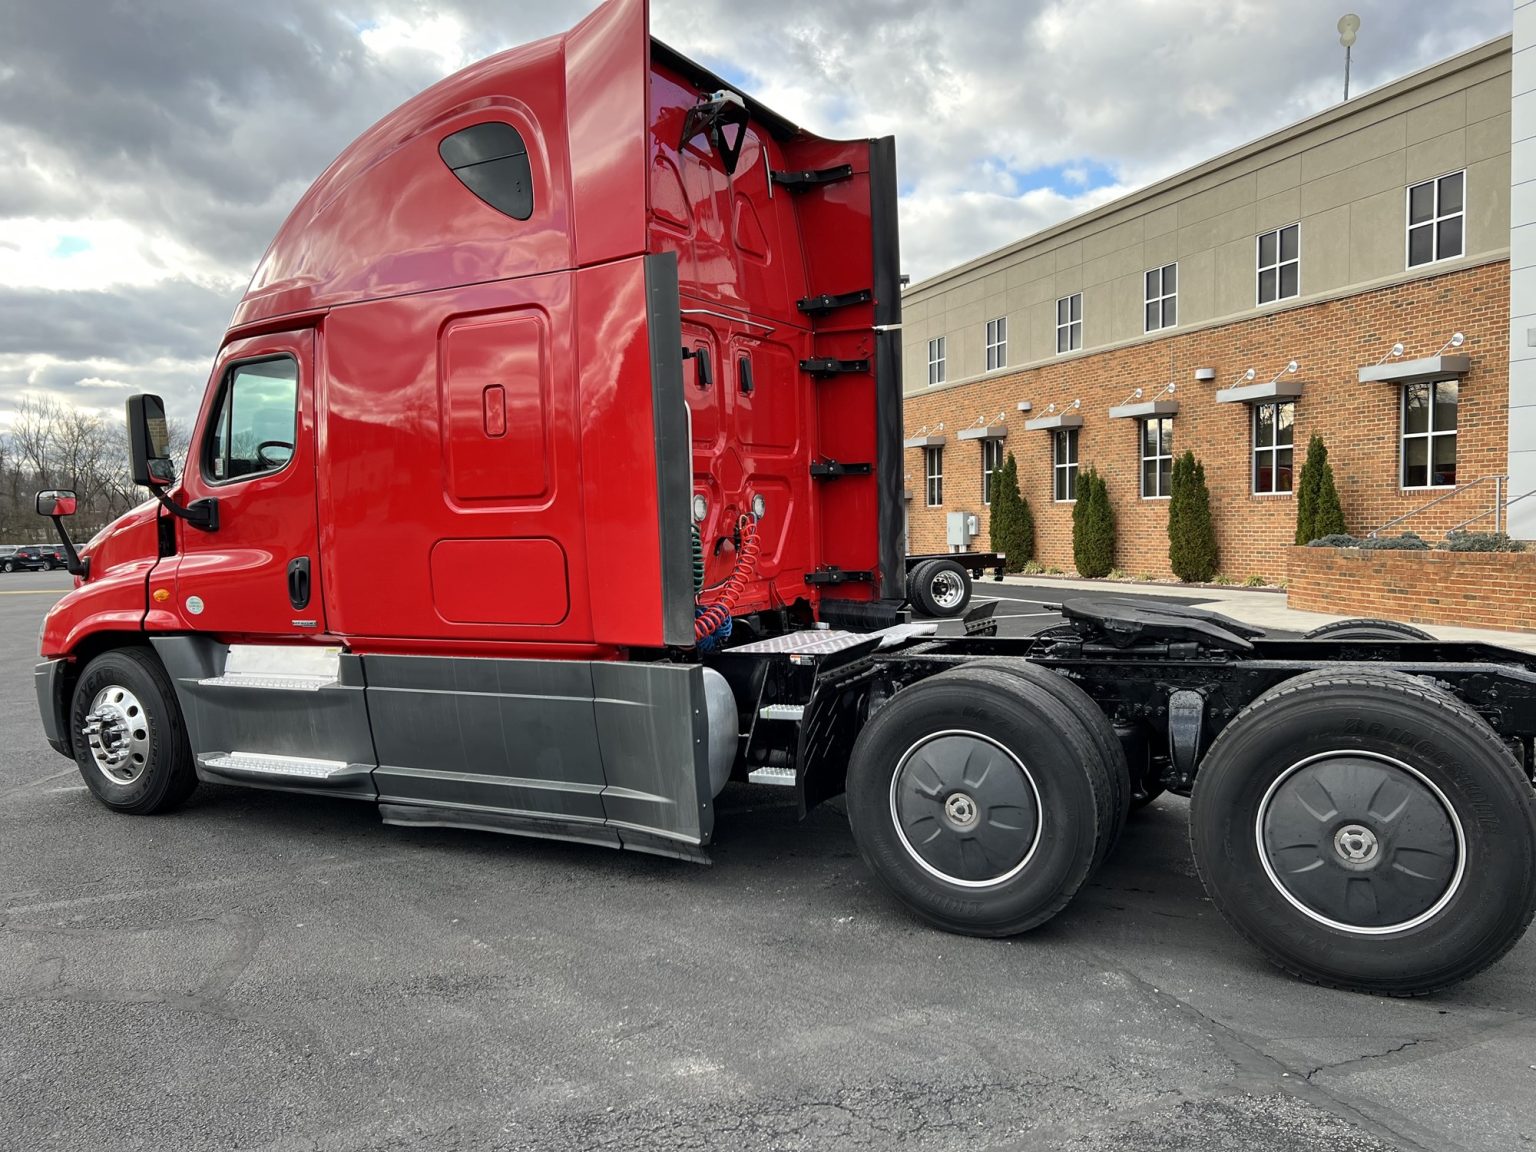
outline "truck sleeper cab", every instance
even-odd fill
[[[142,814],[174,808],[200,780],[368,800],[389,823],[484,828],[701,859],[715,832],[713,800],[730,778],[793,788],[803,809],[846,790],[855,838],[873,871],[914,913],[950,931],[1007,936],[1037,926],[1066,904],[1110,851],[1134,803],[1165,787],[1194,794],[1196,856],[1216,904],[1280,964],[1311,979],[1379,991],[1426,991],[1480,970],[1516,941],[1536,906],[1530,740],[1536,733],[1536,669],[1502,649],[1350,634],[1287,645],[1200,612],[1070,603],[1065,628],[1028,643],[990,639],[986,609],[966,617],[967,640],[941,640],[906,620],[901,514],[900,326],[894,142],[825,140],[799,129],[650,37],[644,0],[609,0],[569,33],[486,59],[416,96],[356,140],[302,197],[261,261],[217,354],[185,467],[175,476],[158,399],[128,402],[133,474],[153,495],[70,557],[78,585],[46,617],[36,683],[46,735],[109,808]],[[1318,829],[1298,824],[1320,788],[1336,803]],[[1346,698],[1350,708],[1296,730],[1295,701],[1325,711]],[[69,494],[41,493],[38,508],[62,529]],[[925,595],[942,573],[923,563]]]

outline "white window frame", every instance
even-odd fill
[[[1053,430],[1052,437],[1053,503],[1074,503],[1079,467],[1079,428],[1066,428]],[[1069,449],[1070,459],[1063,460],[1061,450],[1064,445]],[[1063,490],[1062,479],[1064,475],[1066,496],[1057,495]]]
[[[1294,222],[1258,235],[1256,239],[1256,264],[1255,295],[1256,307],[1277,304],[1285,300],[1298,298],[1300,294],[1300,222]],[[1294,265],[1296,269],[1296,291],[1288,295],[1281,294],[1282,270],[1286,265]],[[1296,256],[1291,260],[1282,259],[1282,233],[1292,229],[1296,230]],[[1276,296],[1270,300],[1262,299],[1261,285],[1264,271],[1273,271],[1275,275]],[[1262,239],[1271,235],[1275,236],[1276,258],[1274,264],[1264,264],[1262,258]]]
[[[992,480],[1003,465],[1003,439],[985,438],[981,442],[982,478],[982,502],[984,506],[991,506]]]
[[[1178,327],[1178,261],[1147,269],[1143,272],[1144,297],[1143,317],[1145,334]],[[1146,326],[1146,307],[1154,304],[1158,305],[1159,324],[1155,327]],[[1158,278],[1157,286],[1158,292],[1154,296],[1147,282],[1147,277],[1156,273]],[[1174,288],[1172,292],[1165,291],[1168,269],[1173,269]],[[1166,322],[1167,307],[1170,301],[1173,305],[1174,317],[1173,322]]]
[[[1171,495],[1173,416],[1152,416],[1137,421],[1139,437],[1138,445],[1140,494],[1142,499],[1168,499]],[[1160,466],[1162,460],[1168,461],[1170,491],[1147,492],[1146,487],[1146,465],[1148,461],[1158,461]],[[1157,437],[1153,455],[1147,455],[1147,434],[1151,425],[1157,425]],[[1163,469],[1159,466],[1156,471],[1157,482],[1156,487],[1161,489]]]
[[[1296,476],[1295,463],[1295,400],[1291,399],[1258,402],[1253,404],[1250,425],[1250,446],[1251,452],[1250,491],[1252,495],[1260,497],[1291,497],[1294,493]],[[1265,455],[1269,457],[1270,473],[1272,478],[1278,475],[1278,454],[1287,447],[1292,451],[1291,486],[1285,489],[1274,488],[1268,492],[1258,489],[1259,462]],[[1271,445],[1262,447],[1257,443],[1260,409],[1274,409],[1275,438]],[[1280,407],[1289,405],[1291,410],[1291,428],[1292,441],[1284,446],[1278,442]]]
[[[1407,186],[1405,190],[1405,269],[1426,268],[1443,261],[1464,257],[1468,249],[1466,208],[1467,202],[1467,172],[1464,168],[1444,173],[1436,177]],[[1461,218],[1461,251],[1451,255],[1441,255],[1439,248],[1439,226],[1442,221],[1457,218]],[[1433,185],[1434,202],[1433,213],[1429,220],[1416,223],[1412,223],[1412,192],[1426,185]],[[1461,180],[1461,208],[1455,211],[1441,214],[1440,209],[1440,182],[1452,176],[1459,176]],[[1412,263],[1411,238],[1414,231],[1426,227],[1430,229],[1432,259],[1416,264]]]
[[[1403,491],[1451,490],[1456,487],[1457,481],[1441,484],[1433,483],[1435,439],[1449,438],[1456,442],[1460,419],[1459,407],[1460,393],[1460,381],[1454,378],[1443,379],[1405,385],[1401,388],[1400,405],[1399,485]],[[1457,427],[1447,430],[1436,430],[1434,391],[1441,384],[1457,384]],[[1406,429],[1408,398],[1410,389],[1428,387],[1427,431],[1420,433],[1409,433]],[[1407,446],[1410,439],[1426,439],[1426,485],[1410,485],[1406,484]]]
[[[1082,349],[1082,293],[1078,292],[1056,299],[1056,354],[1061,355]],[[1072,315],[1074,301],[1076,305],[1076,319]],[[1063,305],[1067,319],[1063,320]]]
[[[1007,316],[1001,316],[987,321],[985,334],[986,352],[986,366],[988,372],[1007,367]]]
[[[943,445],[924,447],[925,485],[925,506],[930,507],[940,507],[943,503]]]
[[[928,385],[933,386],[945,383],[946,365],[946,336],[939,336],[928,341]]]

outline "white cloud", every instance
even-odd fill
[[[122,219],[53,219],[22,217],[0,220],[0,282],[10,287],[58,290],[142,287],[175,278],[228,285],[233,273],[198,250],[174,238],[153,234]]]

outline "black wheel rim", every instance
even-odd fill
[[[1038,842],[1040,803],[1034,781],[1021,761],[999,743],[972,731],[946,731],[927,736],[907,751],[893,774],[890,798],[892,818],[901,843],[915,862],[927,872],[954,885],[981,888],[1004,883],[1026,868]]]
[[[1458,892],[1465,873],[1465,839],[1459,818],[1439,787],[1403,761],[1367,752],[1341,751],[1312,756],[1292,766],[1271,785],[1259,807],[1256,829],[1258,851],[1267,876],[1289,903],[1313,920],[1348,933],[1375,935],[1411,930],[1437,915]]]

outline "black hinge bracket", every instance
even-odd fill
[[[827,566],[805,575],[805,583],[812,585],[835,585],[851,582],[873,583],[874,577],[873,571],[863,570],[843,570],[834,566]]]
[[[852,164],[844,164],[827,168],[795,171],[774,171],[771,176],[774,183],[795,191],[848,179],[853,176]]]
[[[801,370],[814,376],[827,376],[841,374],[850,374],[867,373],[870,369],[870,363],[868,359],[849,360],[830,358],[810,358],[800,361],[799,366]]]
[[[806,314],[820,314],[838,309],[868,302],[872,299],[872,291],[867,288],[838,294],[823,294],[800,299],[797,303],[798,310]]]
[[[867,463],[845,463],[830,459],[825,459],[818,461],[813,461],[810,466],[810,473],[811,477],[832,478],[853,475],[868,475],[872,473],[872,465]]]

